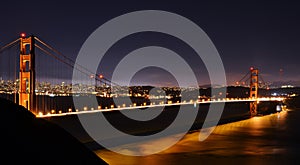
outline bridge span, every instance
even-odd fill
[[[186,105],[193,105],[195,106],[199,104],[208,104],[219,103],[223,102],[223,103],[244,102],[249,102],[259,104],[260,102],[271,101],[277,101],[282,102],[286,98],[282,97],[263,97],[259,98],[228,98],[220,99],[214,100],[216,99],[208,100],[198,100],[194,101],[194,100],[179,102],[179,101],[174,103],[170,102],[166,104],[161,103],[159,104],[154,104],[137,106],[135,105],[131,105],[127,107],[121,106],[111,108],[101,109],[85,109],[80,111],[72,112],[73,111],[68,112],[50,113],[44,114],[40,111],[36,116],[40,118],[46,117],[57,116],[74,115],[78,114],[91,113],[103,112],[112,111],[133,110],[149,108],[156,107],[165,107],[169,106]],[[282,106],[279,108],[284,109],[283,105],[279,105]]]
[[[45,106],[46,105],[56,104],[53,100],[65,105],[62,100],[57,100],[50,98],[52,94],[66,95],[66,93],[72,93],[74,89],[78,90],[78,93],[84,92],[89,93],[96,93],[112,99],[111,86],[119,86],[118,84],[108,79],[100,73],[95,73],[87,69],[87,67],[78,64],[72,59],[58,51],[41,39],[33,35],[27,36],[22,33],[20,37],[0,48],[0,58],[5,57],[9,58],[8,61],[13,61],[14,65],[9,65],[9,69],[1,72],[1,86],[4,86],[2,93],[13,95],[13,100],[15,103],[25,107],[38,117],[45,117],[64,116],[68,115],[90,113],[112,111],[118,111],[136,109],[141,109],[159,107],[167,107],[181,105],[213,104],[222,102],[226,103],[241,102],[249,102],[250,106],[250,113],[256,116],[257,110],[257,103],[265,101],[281,101],[285,98],[280,98],[276,97],[272,98],[263,98],[258,95],[259,83],[259,69],[251,67],[248,72],[240,81],[247,77],[247,82],[249,79],[249,87],[248,98],[230,98],[216,99],[200,100],[196,98],[192,100],[170,101],[156,103],[150,102],[140,105],[136,105],[136,103],[132,103],[132,105],[109,105],[104,108],[99,105],[84,105],[83,109],[74,109],[74,105],[69,97],[68,110],[53,109]],[[61,85],[54,85],[48,82],[43,82],[37,77],[40,75],[45,76],[50,70],[56,69],[52,75],[59,75],[62,71],[65,72],[67,68],[63,68],[59,65],[66,67],[71,71],[76,70],[82,74],[84,81],[87,77],[88,82],[79,83],[66,86],[65,82],[61,82]],[[18,46],[17,53],[9,54],[6,56],[2,55],[8,50],[12,50],[16,46]],[[49,60],[45,61],[39,61],[40,57],[42,54],[46,55]],[[38,96],[47,96],[47,99],[43,98],[42,101]],[[48,67],[44,72],[39,67]],[[60,79],[63,77],[54,78],[52,77],[50,81],[54,79]],[[7,79],[7,83],[3,83],[3,79]],[[41,107],[39,102],[43,102]],[[45,104],[46,100],[51,100],[46,103]],[[49,61],[53,59],[53,63]],[[41,51],[38,53],[35,51]],[[0,61],[6,61],[1,59]]]

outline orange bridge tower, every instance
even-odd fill
[[[27,37],[24,33],[21,34],[20,43],[20,63],[19,82],[20,80],[19,89],[19,105],[21,105],[33,112],[34,112],[35,99],[34,100],[35,92],[35,40],[34,36]]]
[[[250,90],[249,94],[250,94],[249,98],[252,99],[253,99],[257,100],[258,96],[258,69],[256,69],[252,67],[250,69]],[[250,112],[252,116],[255,116],[257,113],[257,101],[255,101],[250,103]]]

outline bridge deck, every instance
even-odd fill
[[[254,102],[256,101],[258,103],[262,101],[282,101],[285,99],[282,97],[263,97],[261,98],[254,99],[252,98],[229,98],[213,100],[196,100],[198,101],[191,100],[187,102],[187,101],[173,103],[163,104],[154,104],[139,106],[135,106],[131,105],[128,107],[121,107],[121,106],[113,108],[102,109],[86,110],[74,112],[57,113],[53,114],[50,113],[46,114],[40,113],[35,116],[39,117],[43,117],[60,116],[71,115],[89,113],[103,112],[110,111],[117,111],[135,109],[145,108],[158,107],[172,106],[181,105],[192,105],[196,106],[198,104],[206,104],[215,103],[238,102]]]

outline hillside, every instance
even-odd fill
[[[1,148],[1,155],[0,164],[20,164],[18,163],[27,164],[86,164],[90,165],[95,164],[99,165],[107,163],[94,154],[91,150],[88,149],[76,139],[60,127],[41,118],[35,118],[35,116],[26,109],[9,101],[0,98],[1,115],[0,124],[1,134],[0,138]]]

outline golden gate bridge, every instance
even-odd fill
[[[120,85],[108,79],[104,76],[90,71],[85,67],[77,63],[72,59],[54,48],[41,39],[32,35],[27,37],[23,32],[19,38],[7,44],[0,48],[0,55],[1,91],[2,97],[5,97],[26,108],[39,117],[50,116],[58,116],[71,114],[88,113],[92,113],[100,111],[104,111],[123,110],[163,106],[167,106],[191,104],[214,103],[219,102],[250,102],[250,108],[251,114],[257,114],[257,104],[262,101],[281,101],[285,98],[279,97],[258,97],[258,91],[260,83],[259,78],[263,81],[257,68],[251,68],[243,78],[235,83],[238,85],[244,84],[247,80],[249,83],[249,97],[245,98],[219,98],[202,99],[199,97],[196,99],[171,101],[173,100],[154,102],[148,102],[144,100],[134,102],[130,105],[115,105],[111,101],[111,87]],[[72,103],[72,98],[66,96],[77,94],[98,94],[100,100],[98,105],[86,105],[76,109]],[[85,80],[87,76],[91,81],[79,84],[66,85],[64,81],[59,84],[54,85],[55,76],[59,80],[63,80],[64,76],[63,72],[67,72],[71,73],[75,68]],[[41,80],[47,78],[48,74],[50,77],[46,83]],[[72,93],[73,89],[78,89],[78,93]],[[42,54],[46,55],[43,59],[39,58]],[[101,102],[101,100],[105,100],[110,103]],[[46,69],[41,69],[41,67],[49,67]]]

